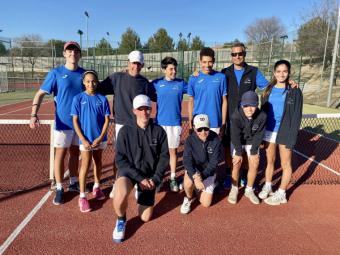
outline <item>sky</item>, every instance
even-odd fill
[[[45,40],[54,39],[79,41],[78,29],[84,31],[83,43],[86,37],[86,20],[85,11],[89,12],[88,27],[88,34],[90,43],[104,38],[108,39],[107,32],[109,32],[109,39],[112,44],[120,40],[122,34],[129,27],[133,28],[139,35],[143,43],[160,28],[165,28],[173,39],[177,42],[180,31],[185,38],[190,31],[192,38],[197,35],[208,44],[230,42],[237,38],[242,41],[246,41],[245,29],[257,19],[275,16],[280,19],[288,32],[296,30],[313,3],[322,0],[286,0],[282,1],[270,0],[211,0],[207,1],[175,0],[148,0],[144,1],[126,0],[12,0],[1,2],[0,17],[0,37],[16,38],[28,34],[38,34]]]

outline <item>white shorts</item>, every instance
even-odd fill
[[[73,130],[54,130],[53,133],[54,138],[53,145],[56,148],[68,148],[72,145],[79,146],[79,139],[75,131]]]
[[[124,125],[118,124],[114,124],[115,126],[115,135],[113,139],[113,142],[112,142],[115,148],[117,139],[118,138],[118,134],[120,130]]]
[[[216,175],[212,175],[214,176],[210,176],[204,180],[203,181],[205,187],[206,188],[202,191],[207,193],[209,194],[213,194],[213,192],[216,186],[215,183]]]
[[[271,143],[276,143],[277,133],[277,132],[268,131],[266,130],[264,135],[263,140],[268,142]]]
[[[216,127],[218,128],[210,128],[211,131],[214,131],[218,136],[220,132],[220,127]]]
[[[79,145],[79,150],[82,151],[87,151],[100,150],[98,149],[102,150],[106,149],[107,145],[107,141],[103,142],[98,146],[96,148],[90,149],[85,149],[84,145],[82,144]]]
[[[250,151],[252,147],[252,145],[242,145],[242,149],[246,151],[248,158],[251,154],[251,152]],[[236,151],[234,146],[231,142],[230,144],[230,149],[231,155],[232,157],[236,155]],[[258,148],[257,154],[259,154],[259,150]]]
[[[178,148],[180,143],[180,137],[182,130],[181,126],[162,126],[165,131],[166,131],[168,143],[168,147],[174,149],[174,148]]]

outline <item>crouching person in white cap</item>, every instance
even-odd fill
[[[221,157],[222,148],[220,140],[215,132],[210,131],[209,117],[205,114],[200,114],[195,116],[193,121],[194,131],[187,139],[185,143],[183,162],[185,168],[184,183],[185,197],[182,205],[179,211],[183,214],[189,213],[191,209],[191,204],[194,199],[193,195],[194,189],[197,191],[198,197],[201,204],[205,207],[209,207],[212,201],[216,175],[215,172]]]
[[[142,95],[138,95],[133,100],[133,113],[136,117],[136,122],[132,125],[124,125],[121,129],[118,136],[116,146],[116,165],[118,170],[117,177],[115,184],[115,193],[113,199],[114,209],[118,217],[113,233],[113,241],[118,243],[124,240],[126,221],[126,213],[128,202],[128,197],[135,184],[137,184],[138,196],[137,200],[138,206],[138,212],[142,221],[146,222],[150,220],[152,216],[155,199],[155,194],[156,186],[162,181],[163,175],[169,164],[169,158],[167,138],[166,133],[162,127],[155,124],[150,120],[151,108],[151,103],[149,97]]]

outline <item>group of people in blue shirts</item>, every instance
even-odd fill
[[[210,207],[217,184],[222,182],[216,172],[220,162],[224,160],[231,179],[231,186],[228,198],[229,203],[236,204],[238,200],[240,172],[242,168],[248,168],[245,195],[253,204],[259,204],[261,198],[269,205],[287,204],[286,193],[291,177],[292,171],[291,161],[293,148],[296,142],[302,115],[302,94],[296,83],[290,80],[290,62],[281,59],[275,63],[272,80],[268,82],[259,70],[245,62],[246,48],[242,43],[235,43],[231,49],[232,65],[218,72],[213,69],[215,61],[215,51],[210,48],[203,48],[200,52],[200,70],[189,77],[188,83],[176,77],[177,71],[177,60],[171,57],[165,57],[160,64],[165,76],[150,82],[140,74],[144,64],[144,55],[138,51],[133,51],[128,55],[128,71],[115,73],[99,82],[97,73],[93,70],[85,70],[77,65],[82,55],[79,44],[71,41],[64,45],[65,64],[50,71],[41,87],[33,99],[30,127],[35,129],[39,124],[38,112],[45,94],[53,94],[55,106],[55,128],[54,132],[56,193],[52,203],[58,205],[63,203],[64,191],[62,183],[64,171],[64,160],[68,150],[70,155],[68,166],[70,173],[70,184],[67,190],[80,192],[79,207],[81,212],[88,212],[92,209],[86,195],[86,176],[92,161],[94,162],[94,173],[95,181],[92,190],[93,197],[98,200],[106,199],[100,187],[101,163],[102,152],[107,146],[107,131],[109,124],[110,109],[106,95],[114,94],[112,114],[115,122],[116,180],[111,193],[114,209],[118,217],[113,232],[113,240],[121,243],[125,238],[127,199],[134,186],[141,219],[146,222],[151,219],[155,202],[155,191],[157,186],[161,184],[164,173],[170,164],[170,191],[179,192],[179,185],[176,179],[177,156],[182,130],[182,103],[184,94],[188,94],[188,114],[190,133],[184,144],[183,164],[185,169],[183,184],[185,196],[179,212],[186,214],[191,211],[191,203],[197,198],[204,207]],[[254,186],[259,164],[259,150],[262,144],[266,152],[267,163],[265,173],[265,182],[260,193],[256,196]],[[272,182],[277,146],[281,157],[282,175],[279,189],[273,193]],[[151,100],[156,102],[157,114],[154,120],[150,119],[151,109]],[[260,107],[256,89],[263,90]],[[81,153],[82,163],[78,176],[79,149]]]

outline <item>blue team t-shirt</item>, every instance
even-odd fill
[[[257,69],[256,78],[256,84],[258,88],[262,90],[263,89],[268,86],[268,82],[261,72]],[[244,69],[239,70],[235,69],[234,68],[234,73],[236,77],[238,86],[240,86],[240,82],[243,74],[244,73]]]
[[[152,83],[157,94],[157,108],[156,123],[165,126],[181,126],[181,106],[184,93],[186,95],[188,86],[184,80],[180,79],[171,80],[169,81],[164,78],[160,78],[153,81]]]
[[[99,137],[102,131],[105,121],[105,116],[109,116],[110,114],[109,104],[107,98],[101,94],[89,95],[85,92],[82,92],[74,97],[72,105],[71,114],[73,116],[79,116],[79,121],[80,127],[83,133],[87,140],[91,143],[98,137]],[[103,142],[107,140],[107,136],[104,136]],[[82,144],[81,140],[78,141]]]
[[[72,118],[70,114],[71,110],[72,101],[75,95],[81,93],[83,89],[82,82],[82,75],[85,70],[80,67],[73,71],[68,69],[63,65],[58,67],[51,70],[47,75],[44,82],[40,88],[42,90],[49,94],[53,94],[54,98],[55,110],[55,130],[72,130],[73,128]]]
[[[194,97],[194,107],[193,114],[208,114],[210,122],[210,127],[213,128],[221,127],[222,121],[222,97],[227,95],[227,85],[225,75],[221,73],[215,71],[210,74],[205,74],[200,71],[198,76],[190,76],[188,84],[188,95]]]
[[[276,132],[278,132],[281,122],[284,109],[286,94],[285,88],[279,88],[273,87],[268,99],[269,105],[270,103],[269,111],[267,114],[267,125],[266,130]]]

